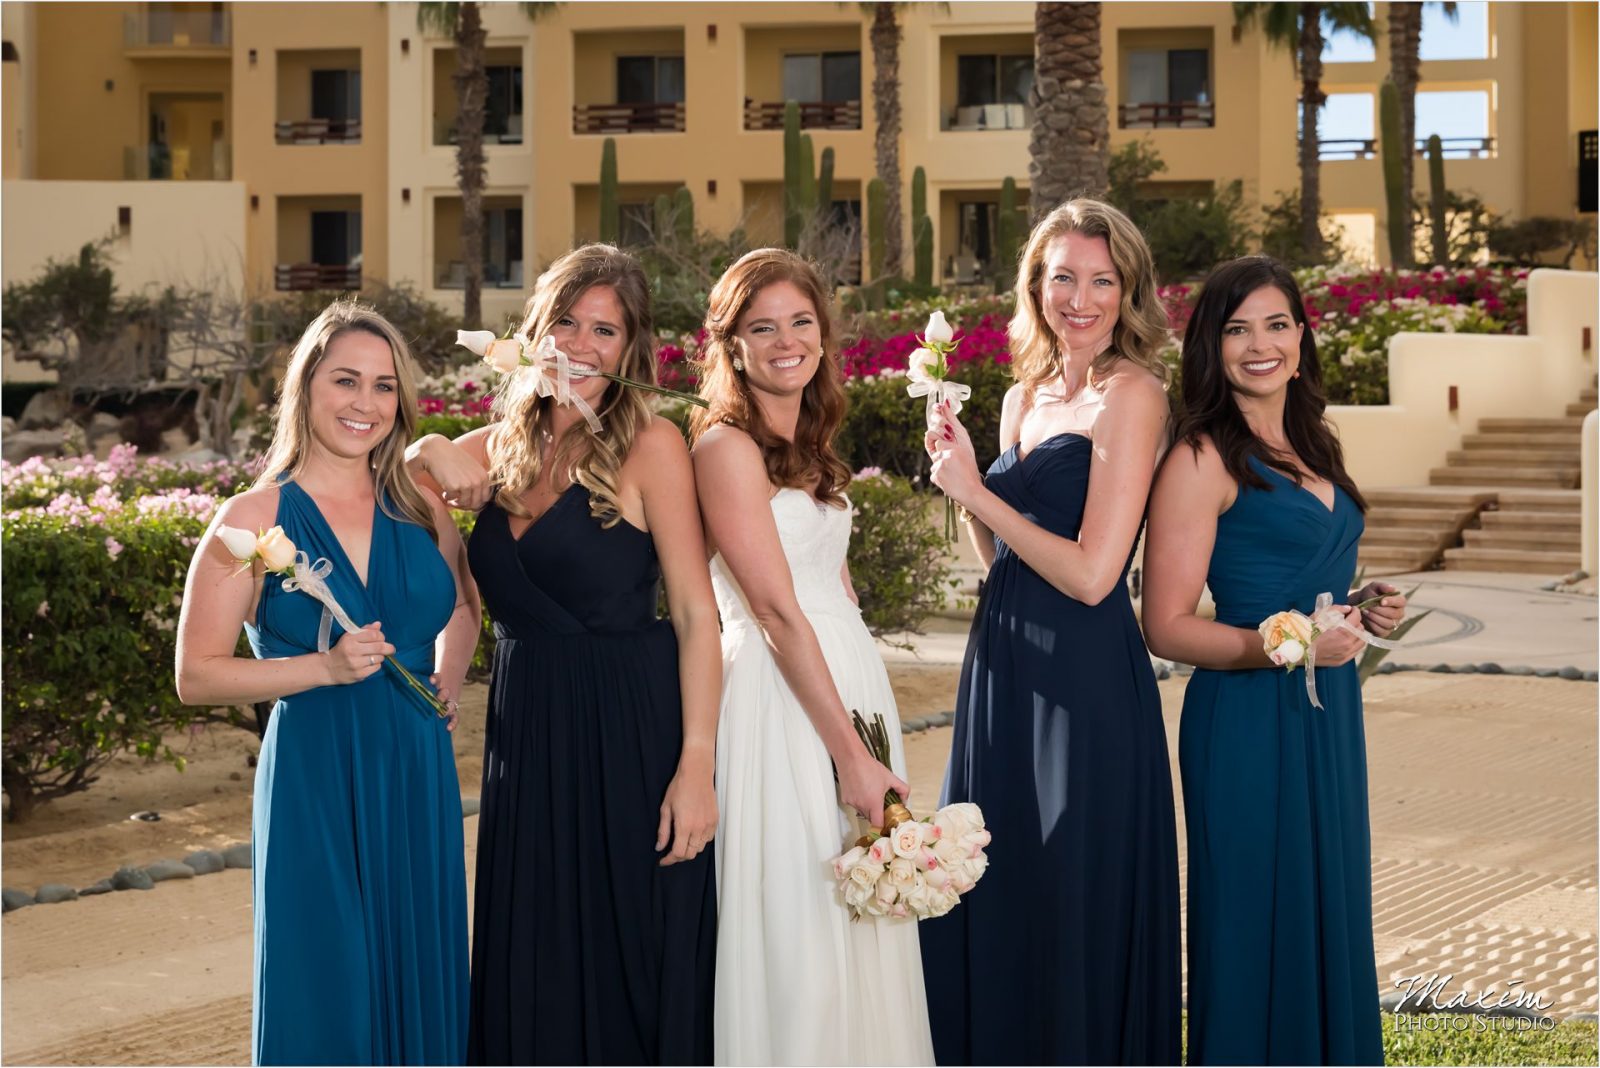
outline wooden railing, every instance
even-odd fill
[[[124,44],[127,49],[170,50],[174,52],[211,52],[225,50],[231,45],[231,14],[226,11],[214,11],[173,9],[164,5],[152,4],[142,10],[124,14]]]
[[[1187,101],[1149,102],[1123,104],[1119,106],[1119,127],[1124,128],[1156,128],[1163,127],[1190,128],[1211,127],[1215,125],[1215,104],[1211,102]]]
[[[862,102],[858,100],[842,101],[803,102],[798,104],[801,128],[806,129],[826,129],[859,130],[862,125]],[[748,130],[778,130],[783,128],[785,106],[784,102],[759,102],[746,100],[744,128]]]
[[[575,105],[573,111],[574,133],[585,134],[651,132],[682,132],[685,128],[685,105],[681,102],[659,103],[658,102],[611,104]]]
[[[1322,139],[1318,141],[1319,159],[1328,160],[1360,160],[1377,158],[1378,150],[1377,138],[1360,139]],[[1495,139],[1491,137],[1454,137],[1441,139],[1444,158],[1463,159],[1491,158],[1495,153]],[[1427,151],[1427,138],[1417,140],[1415,150],[1417,156],[1425,156]]]
[[[312,119],[300,121],[275,121],[275,140],[278,145],[350,144],[360,143],[362,136],[362,120],[342,120]]]
[[[360,266],[332,265],[309,263],[294,264],[276,264],[275,269],[275,288],[279,291],[358,290],[362,283],[362,271]]]

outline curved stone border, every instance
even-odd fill
[[[1593,670],[1586,671],[1570,665],[1562,668],[1518,666],[1505,666],[1492,662],[1461,664],[1440,663],[1431,665],[1421,664],[1405,664],[1383,661],[1376,670],[1377,674],[1417,671],[1433,673],[1526,676],[1592,682],[1600,681],[1600,672]]]

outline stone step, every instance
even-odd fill
[[[1552,433],[1581,431],[1582,418],[1568,416],[1549,418],[1486,418],[1479,420],[1478,432]]]
[[[1415,508],[1386,505],[1372,508],[1366,513],[1366,523],[1368,532],[1377,527],[1404,527],[1444,532],[1456,530],[1462,521],[1472,514],[1469,510],[1419,507]]]
[[[1362,490],[1369,508],[1387,508],[1424,509],[1445,512],[1460,510],[1474,510],[1497,499],[1495,489],[1462,489],[1450,486],[1432,485]]]
[[[1446,550],[1444,565],[1447,570],[1490,571],[1543,574],[1559,577],[1568,574],[1581,565],[1581,552],[1551,552],[1515,549],[1458,548]]]
[[[1377,525],[1369,522],[1362,534],[1361,546],[1404,547],[1410,549],[1437,551],[1448,541],[1453,543],[1455,532],[1451,530],[1443,531],[1413,527]]]
[[[1600,403],[1600,393],[1596,387],[1592,386],[1583,389],[1580,393],[1580,399],[1585,402],[1589,403],[1591,406]]]
[[[1577,486],[1579,475],[1578,468],[1547,469],[1497,466],[1433,468],[1430,472],[1430,482],[1436,485],[1466,485],[1480,487],[1491,486],[1569,488]]]
[[[1580,514],[1582,505],[1582,491],[1575,489],[1508,488],[1497,493],[1498,511],[1527,512],[1532,511]]]
[[[1512,432],[1474,433],[1464,435],[1462,441],[1463,448],[1468,450],[1481,448],[1502,450],[1526,448],[1535,449],[1581,449],[1581,432],[1542,433],[1516,433]]]
[[[1377,575],[1385,575],[1430,570],[1437,556],[1434,551],[1422,552],[1403,547],[1367,546],[1364,539],[1358,553],[1358,569],[1367,578]]]
[[[1464,531],[1463,536],[1465,547],[1479,549],[1527,549],[1556,552],[1570,552],[1577,553],[1581,551],[1581,532],[1575,529],[1541,530],[1521,528],[1492,528]]]
[[[1590,412],[1596,410],[1597,406],[1595,402],[1591,401],[1582,401],[1568,405],[1565,410],[1567,416],[1572,417],[1584,417]]]
[[[1576,532],[1581,531],[1581,511],[1570,512],[1508,511],[1485,511],[1478,517],[1484,530],[1530,530]]]
[[[1532,448],[1512,449],[1480,448],[1453,450],[1447,453],[1448,466],[1515,466],[1524,464],[1536,467],[1578,467],[1581,462],[1580,449],[1538,449]]]

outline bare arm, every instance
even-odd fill
[[[876,826],[882,823],[885,790],[894,789],[906,798],[908,787],[872,757],[854,731],[813,629],[800,607],[769,503],[770,488],[759,449],[747,435],[730,428],[718,428],[702,437],[693,454],[697,483],[718,490],[699,496],[706,529],[741,588],[779,670],[815,728],[839,773],[841,800],[866,815]]]
[[[487,438],[491,428],[481,426],[452,441],[438,434],[425,435],[412,442],[406,452],[407,471],[424,490],[439,497],[451,508],[476,511],[485,505],[492,493],[488,473]]]
[[[716,832],[717,816],[714,782],[715,746],[722,679],[718,615],[710,580],[704,534],[696,504],[694,473],[686,445],[676,427],[658,416],[637,440],[629,462],[638,462],[646,519],[662,567],[671,621],[678,641],[683,740],[677,771],[663,801],[656,848],[665,848],[671,835],[672,851],[661,863],[670,864],[696,856]]]
[[[284,697],[322,686],[358,681],[381,669],[382,657],[394,651],[375,624],[343,636],[333,651],[266,660],[234,656],[240,630],[259,599],[263,578],[259,561],[252,570],[242,570],[215,534],[221,524],[248,530],[264,530],[275,524],[277,490],[255,490],[224,502],[197,546],[186,579],[178,633],[175,671],[179,700],[194,705],[240,705]]]
[[[999,450],[1003,454],[1019,441],[1023,409],[1024,388],[1019,384],[1009,388],[1004,396],[999,431]],[[970,540],[986,571],[992,568],[995,556],[994,531],[975,515],[968,513],[971,517],[968,522],[968,532]]]

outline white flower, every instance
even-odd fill
[[[903,895],[911,889],[914,884],[916,875],[916,868],[912,861],[903,857],[897,857],[890,864],[887,870],[886,878],[899,894]]]
[[[1305,654],[1306,646],[1299,641],[1291,638],[1285,640],[1269,652],[1269,657],[1276,666],[1292,665],[1300,663]]]
[[[949,344],[953,339],[953,330],[946,320],[942,311],[933,311],[928,318],[924,331],[924,340],[928,342]]]
[[[920,856],[924,837],[922,824],[909,820],[895,827],[891,834],[893,852],[900,858],[912,859]]]
[[[864,847],[857,846],[833,860],[833,868],[835,877],[841,880],[848,878],[852,869],[867,855]]]
[[[871,843],[868,849],[868,857],[872,862],[882,866],[887,865],[893,853],[892,843],[885,837],[880,837]]]
[[[254,557],[256,550],[257,536],[248,531],[219,524],[216,534],[232,558],[242,563],[248,562]]]
[[[257,550],[268,571],[280,571],[290,568],[295,563],[296,549],[294,544],[285,534],[280,526],[274,526],[257,540]]]
[[[937,366],[938,359],[937,354],[925,347],[919,347],[910,354],[906,377],[914,382],[924,382],[933,380],[932,369]]]
[[[493,332],[488,330],[464,331],[458,330],[456,343],[480,357],[486,356],[489,346],[498,338]]]
[[[484,359],[494,370],[502,374],[509,374],[515,371],[522,365],[523,353],[523,344],[520,339],[514,337],[507,339],[496,339],[488,345]]]

